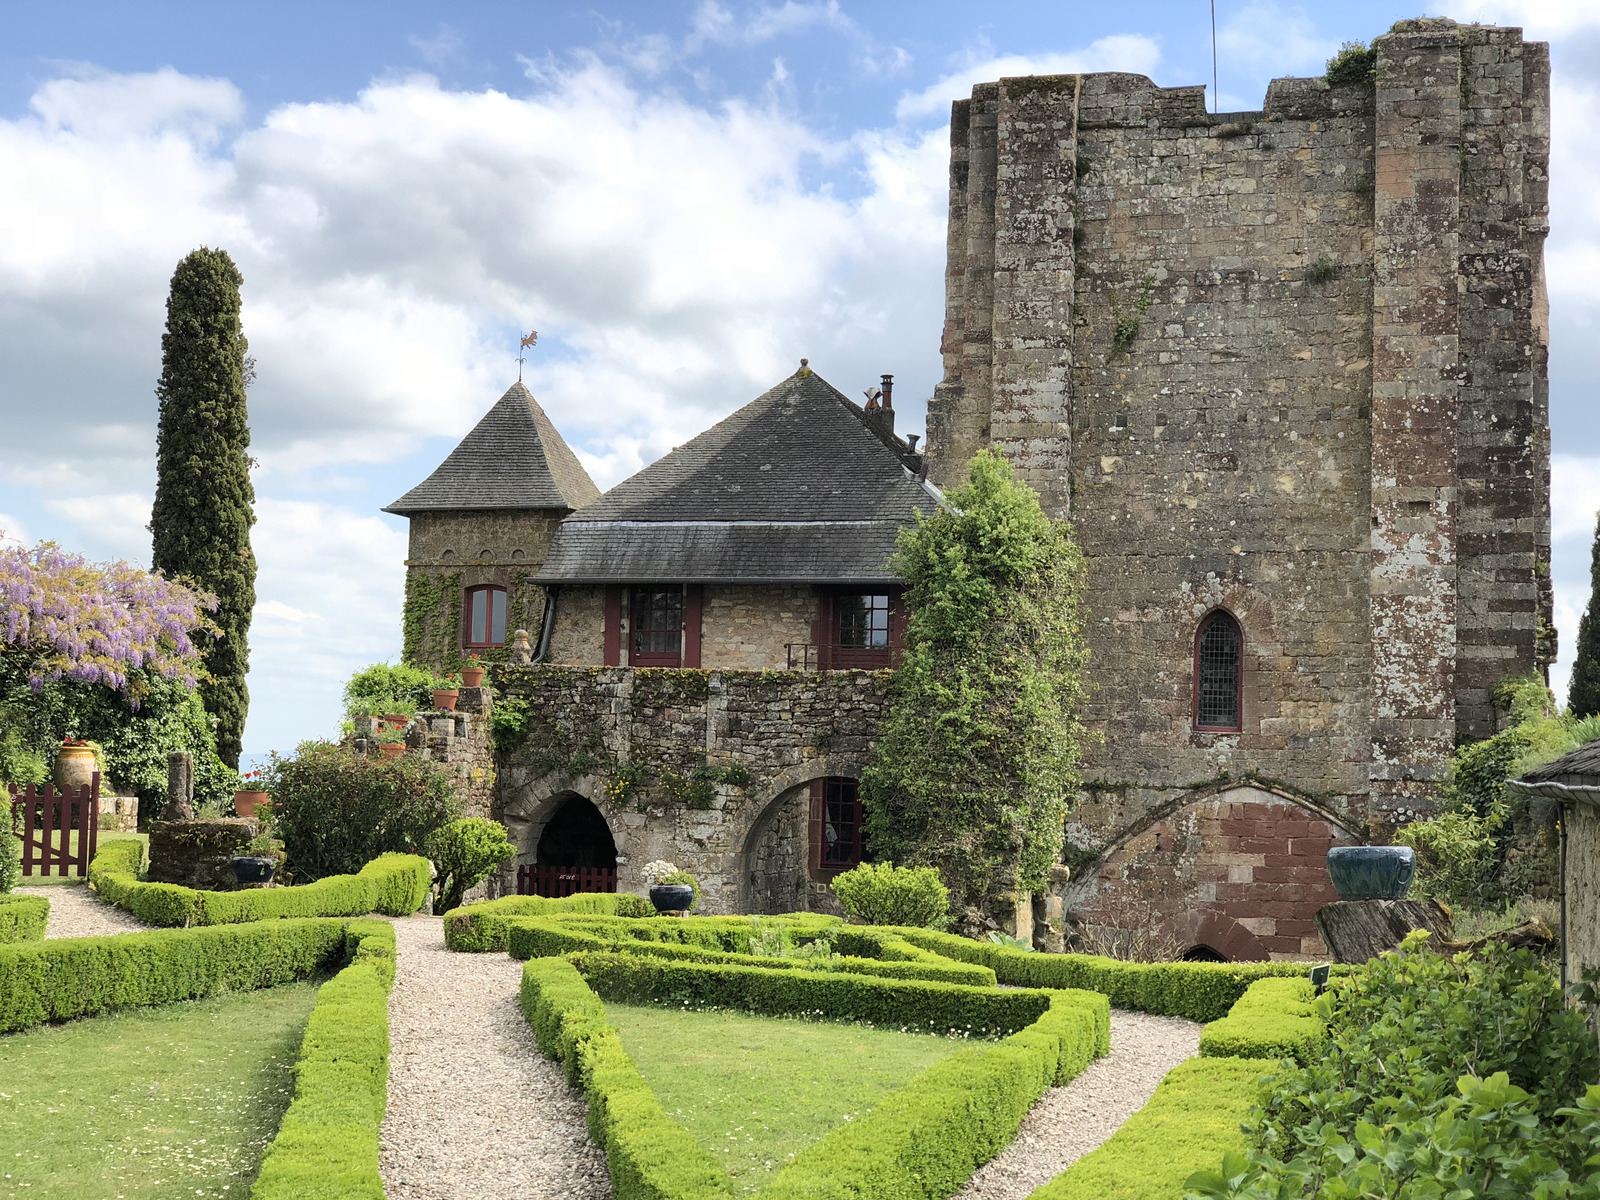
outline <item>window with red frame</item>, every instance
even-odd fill
[[[634,666],[680,666],[682,658],[683,606],[683,589],[681,585],[648,585],[631,588],[630,621],[631,637],[629,663]]]
[[[467,646],[471,648],[504,646],[507,616],[507,591],[502,587],[486,585],[469,588],[466,594]]]
[[[1243,644],[1242,628],[1232,614],[1220,609],[1208,614],[1197,631],[1195,647],[1195,678],[1194,725],[1197,730],[1232,732],[1242,729],[1242,678]]]
[[[891,596],[886,593],[858,592],[839,592],[830,597],[831,611],[825,619],[830,637],[827,656],[830,666],[837,668],[855,667],[876,668],[891,665]]]
[[[814,869],[819,875],[830,876],[857,866],[864,858],[864,818],[857,779],[845,777],[832,777],[813,781],[811,788],[811,857]]]

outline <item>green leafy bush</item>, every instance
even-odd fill
[[[886,926],[917,926],[942,928],[948,918],[950,896],[936,869],[897,867],[891,862],[862,864],[835,877],[830,885],[848,917],[860,924]]]
[[[437,870],[435,913],[443,914],[460,907],[464,893],[516,854],[516,848],[508,838],[505,827],[496,821],[479,818],[465,818],[441,827],[430,834],[425,843],[426,852]]]
[[[462,815],[454,778],[447,767],[414,754],[390,760],[356,754],[344,745],[307,741],[289,758],[272,757],[261,787],[271,794],[274,830],[284,843],[289,869],[297,882],[311,882],[329,875],[350,874],[385,852],[421,853],[428,834]]]
[[[1304,1065],[1323,1054],[1327,1040],[1326,1024],[1313,1010],[1314,990],[1308,978],[1268,978],[1253,982],[1225,1017],[1204,1026],[1200,1041],[1201,1056],[1253,1058],[1290,1058]]]
[[[396,951],[393,927],[382,921],[350,921],[346,936],[351,963],[320,989],[305,1031],[295,1069],[295,1093],[250,1194],[252,1200],[381,1200],[385,1197],[379,1166],[379,1129],[386,1107],[386,1089],[390,1048],[386,998],[393,981]]]
[[[347,922],[326,919],[264,922],[204,929],[166,930],[101,937],[69,938],[0,945],[0,1033],[43,1023],[206,996],[221,990],[249,990],[306,978],[345,950]]]
[[[42,897],[8,895],[0,894],[0,943],[12,943],[42,940],[45,936],[49,912],[49,900]]]
[[[433,676],[431,671],[406,664],[379,663],[368,666],[353,674],[343,688],[347,713],[380,711],[382,704],[387,701],[409,704],[413,710],[432,707]]]
[[[1358,41],[1347,41],[1342,44],[1336,55],[1327,60],[1324,78],[1331,87],[1351,84],[1370,83],[1375,80],[1376,49],[1368,49],[1365,43]]]
[[[584,893],[562,898],[550,898],[535,896],[508,896],[498,900],[478,902],[460,907],[448,913],[444,920],[444,932],[447,948],[459,952],[492,952],[506,950],[506,921],[509,917],[550,915],[557,913],[582,913],[633,918],[652,917],[655,911],[645,898],[626,893]]]
[[[502,759],[513,752],[525,736],[529,721],[527,700],[523,697],[509,696],[497,700],[490,712],[488,720],[489,735],[497,755]]]
[[[15,832],[15,818],[16,810],[12,808],[4,784],[0,781],[0,896],[10,893],[21,877],[21,840]]]

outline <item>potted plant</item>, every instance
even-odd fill
[[[267,792],[251,785],[251,781],[259,779],[261,771],[250,771],[243,776],[245,787],[235,791],[234,795],[235,811],[240,818],[254,818],[259,808],[270,799]]]
[[[642,874],[650,885],[649,898],[660,915],[683,916],[697,904],[700,892],[698,881],[688,872],[680,869],[670,862],[659,860],[645,864]]]
[[[444,711],[454,711],[459,695],[459,678],[451,674],[435,674],[432,695],[435,708]]]
[[[485,671],[485,667],[476,654],[468,656],[466,663],[462,667],[460,673],[462,687],[475,688],[481,686]]]
[[[92,787],[94,774],[101,769],[100,765],[101,753],[98,745],[84,739],[70,738],[64,741],[56,759],[53,775],[53,781],[58,792],[70,795],[75,793],[76,789]]]
[[[405,731],[399,730],[382,730],[377,733],[375,738],[381,754],[385,760],[394,760],[402,756],[407,750]]]

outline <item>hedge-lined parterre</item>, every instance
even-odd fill
[[[653,916],[655,910],[644,898],[625,893],[584,893],[562,898],[548,898],[536,896],[508,896],[498,900],[478,902],[452,910],[444,916],[444,933],[447,949],[460,952],[492,952],[506,950],[505,921],[511,917],[590,914],[640,918]]]
[[[591,1130],[607,1156],[617,1200],[718,1200],[732,1195],[731,1180],[685,1128],[670,1119],[629,1058],[584,973],[603,984],[625,980],[633,998],[685,971],[726,977],[721,994],[751,996],[751,975],[766,975],[780,990],[797,981],[824,986],[788,989],[797,1005],[788,1012],[856,1018],[862,989],[925,989],[949,1005],[935,1025],[957,1029],[971,1013],[968,997],[953,998],[951,993],[1018,998],[1008,1016],[1033,1013],[1028,1023],[1003,1041],[970,1047],[932,1067],[857,1121],[848,1123],[797,1157],[758,1196],[796,1197],[847,1195],[863,1200],[947,1196],[1006,1143],[1047,1086],[1068,1081],[1109,1045],[1109,1008],[1104,997],[1080,992],[989,992],[938,984],[899,984],[875,979],[700,964],[649,962],[619,954],[581,954],[566,958],[535,958],[524,968],[522,1005],[544,1051],[564,1064],[569,1080],[587,1088]],[[827,985],[831,979],[859,988],[855,998]],[[640,970],[629,973],[619,965],[630,958]]]
[[[1201,1056],[1256,1058],[1291,1058],[1304,1066],[1322,1055],[1328,1044],[1327,1024],[1314,1012],[1314,988],[1308,979],[1272,978],[1255,981],[1232,1007],[1227,1016],[1206,1025],[1199,1040]]]
[[[320,989],[307,1024],[295,1070],[295,1093],[250,1194],[253,1200],[383,1200],[385,1194],[379,1168],[379,1131],[386,1107],[389,1051],[386,999],[394,978],[396,951],[393,927],[378,919],[345,921],[351,963]]]
[[[429,860],[416,855],[384,854],[370,862],[358,874],[331,876],[303,886],[219,892],[198,890],[176,885],[141,881],[138,877],[144,854],[143,844],[132,839],[102,843],[89,869],[90,882],[102,899],[121,907],[148,924],[163,927],[211,926],[284,918],[361,916],[373,911],[398,916],[409,915],[422,907],[431,887]]]
[[[49,902],[47,898],[9,894],[0,894],[0,944],[43,940],[45,936],[49,913]]]

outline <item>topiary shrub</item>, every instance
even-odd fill
[[[441,827],[430,834],[425,843],[425,850],[437,870],[434,911],[442,915],[460,906],[464,893],[516,854],[516,848],[499,822],[481,818],[465,818]]]
[[[878,864],[864,863],[835,877],[830,886],[847,914],[857,924],[943,928],[949,916],[950,896],[937,870],[931,867],[912,868],[896,867],[891,861]]]
[[[296,883],[312,882],[329,875],[353,874],[386,852],[420,854],[430,833],[462,815],[452,773],[444,765],[410,754],[391,761],[357,754],[347,747],[327,742],[303,742],[291,759],[274,756],[264,774],[263,788],[271,794],[274,829],[284,843],[288,869]]]

